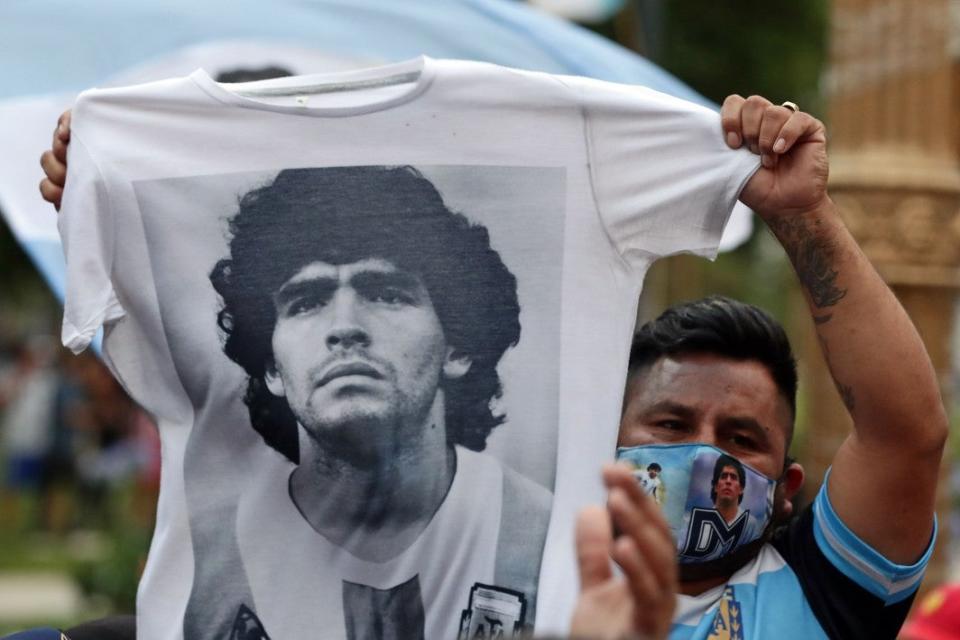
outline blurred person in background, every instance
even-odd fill
[[[159,438],[149,416],[129,397],[111,374],[96,358],[87,357],[73,370],[82,392],[71,403],[67,411],[67,419],[74,430],[74,447],[76,474],[79,485],[81,507],[80,522],[88,526],[109,526],[112,518],[109,497],[117,490],[131,484],[144,490],[144,496],[136,496],[138,514],[144,510],[143,502],[149,503],[158,483]]]
[[[82,427],[81,408],[87,401],[79,374],[93,356],[71,357],[68,351],[61,349],[56,364],[59,372],[57,388],[54,396],[52,439],[44,464],[43,479],[43,511],[46,528],[56,534],[65,534],[77,524],[76,493],[77,480],[76,471],[77,444]]]
[[[53,441],[54,411],[58,377],[53,365],[55,343],[50,336],[34,336],[17,347],[15,361],[0,382],[0,407],[4,408],[0,422],[0,442],[5,468],[3,508],[3,520],[17,529],[39,525],[39,513],[30,513],[39,496],[44,477],[44,469]]]

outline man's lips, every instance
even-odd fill
[[[318,381],[316,386],[322,386],[337,378],[356,375],[365,376],[376,379],[382,379],[384,376],[374,367],[368,364],[361,362],[348,362],[335,365],[326,370]]]

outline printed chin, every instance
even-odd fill
[[[336,430],[342,428],[350,428],[360,424],[387,421],[393,413],[389,403],[382,398],[367,396],[361,397],[356,396],[347,398],[339,397],[324,403],[317,412],[317,422],[325,430]]]
[[[393,414],[384,406],[359,406],[359,402],[347,407],[326,408],[327,410],[315,415],[309,424],[302,423],[316,445],[328,455],[347,461],[354,465],[363,466],[383,464],[383,452],[389,448],[392,431],[391,427],[395,420]]]

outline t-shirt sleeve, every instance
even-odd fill
[[[61,338],[64,345],[77,354],[86,349],[102,325],[122,317],[124,312],[115,294],[111,281],[114,239],[113,234],[113,214],[106,185],[98,167],[74,126],[68,150],[68,172],[58,222],[58,226],[66,260],[66,281],[62,330]]]
[[[621,255],[629,261],[687,252],[711,258],[715,257],[724,227],[743,187],[759,166],[759,157],[745,149],[731,150],[724,142],[719,114],[707,108],[645,88],[579,79],[595,204],[611,241]]]
[[[860,539],[841,522],[830,504],[825,481],[813,504],[792,523],[787,532],[774,540],[774,544],[797,577],[809,606],[829,639],[866,640],[894,639],[907,615],[931,554],[936,532],[934,528],[929,547],[916,564],[900,565],[888,560]]]
[[[814,534],[818,548],[839,571],[886,604],[891,604],[907,598],[917,590],[932,552],[936,533],[936,519],[929,544],[925,552],[915,564],[902,565],[891,562],[852,532],[839,518],[831,505],[827,490],[826,477],[813,505]]]

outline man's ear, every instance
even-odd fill
[[[462,378],[469,370],[472,365],[472,359],[467,356],[458,354],[452,347],[448,347],[445,361],[442,368],[444,379],[454,380]]]
[[[803,486],[805,475],[803,467],[798,462],[791,462],[785,469],[781,480],[779,484],[782,490],[777,492],[776,500],[782,500],[781,511],[786,518],[792,515],[793,507],[792,500],[797,494]]]
[[[282,379],[273,361],[272,360],[267,363],[265,370],[264,378],[267,388],[274,396],[281,397],[285,397],[285,392]]]

